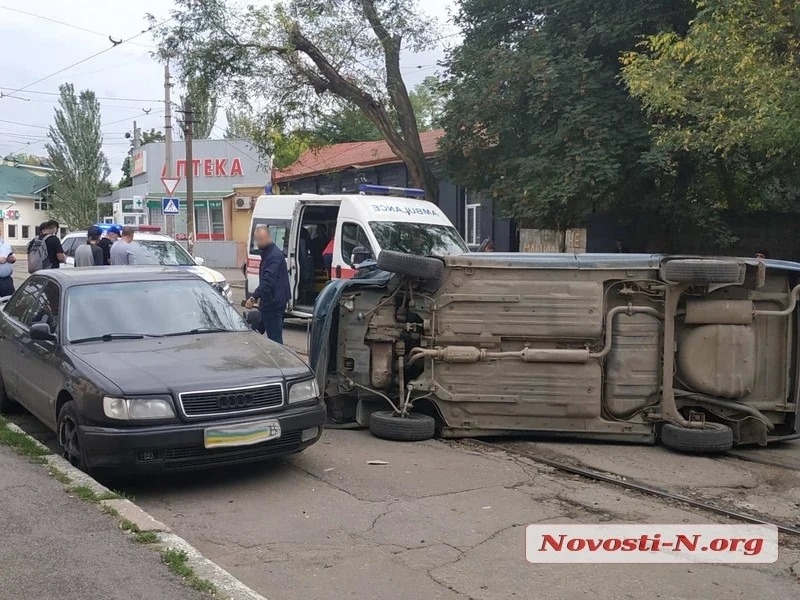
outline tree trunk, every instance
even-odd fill
[[[438,203],[438,182],[424,154],[419,136],[414,113],[399,68],[399,40],[389,40],[392,49],[386,50],[387,70],[387,85],[391,99],[397,111],[401,132],[398,131],[385,107],[374,97],[343,77],[316,46],[300,30],[296,23],[294,28],[290,33],[290,44],[299,52],[305,54],[314,64],[320,73],[297,66],[298,69],[318,93],[330,92],[353,104],[365,113],[382,134],[393,153],[400,158],[408,169],[409,177],[415,186],[424,190],[428,200]]]

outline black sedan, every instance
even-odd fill
[[[326,415],[312,370],[292,352],[252,331],[230,304],[197,276],[165,267],[107,267],[99,268],[41,271],[31,276],[0,309],[0,412],[9,411],[17,401],[56,433],[66,458],[85,471],[178,470],[261,460],[298,452],[319,440]]]

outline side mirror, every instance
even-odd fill
[[[261,315],[259,310],[249,310],[244,313],[245,320],[250,326],[255,326],[261,323]]]
[[[52,334],[50,327],[47,323],[35,323],[31,325],[29,333],[32,340],[41,341],[48,341],[52,342],[56,340],[56,336]]]
[[[361,246],[357,246],[353,251],[351,255],[350,262],[352,267],[372,258],[372,252],[368,248]]]
[[[203,258],[199,257],[194,257],[194,258],[196,265],[201,266],[202,266],[205,264],[205,260]]]

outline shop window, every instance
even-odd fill
[[[210,228],[208,208],[206,203],[195,203],[194,210],[195,215],[194,218],[195,222],[194,224],[197,240],[205,240],[210,239]]]
[[[162,231],[166,231],[166,219],[163,213],[162,208],[159,202],[159,206],[148,206],[148,222],[150,225],[162,227],[161,228]]]
[[[217,240],[225,240],[225,230],[222,202],[210,201],[211,236],[211,238]]]
[[[30,234],[30,226],[28,225],[23,225],[21,226],[22,238],[24,239],[28,239],[31,237]]]
[[[17,238],[17,225],[13,224],[9,224],[8,227],[8,238],[13,239]]]

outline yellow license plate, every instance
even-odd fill
[[[265,442],[279,438],[281,434],[280,423],[276,420],[265,420],[251,423],[216,427],[206,429],[204,433],[204,444],[207,449],[228,447],[247,446]]]

